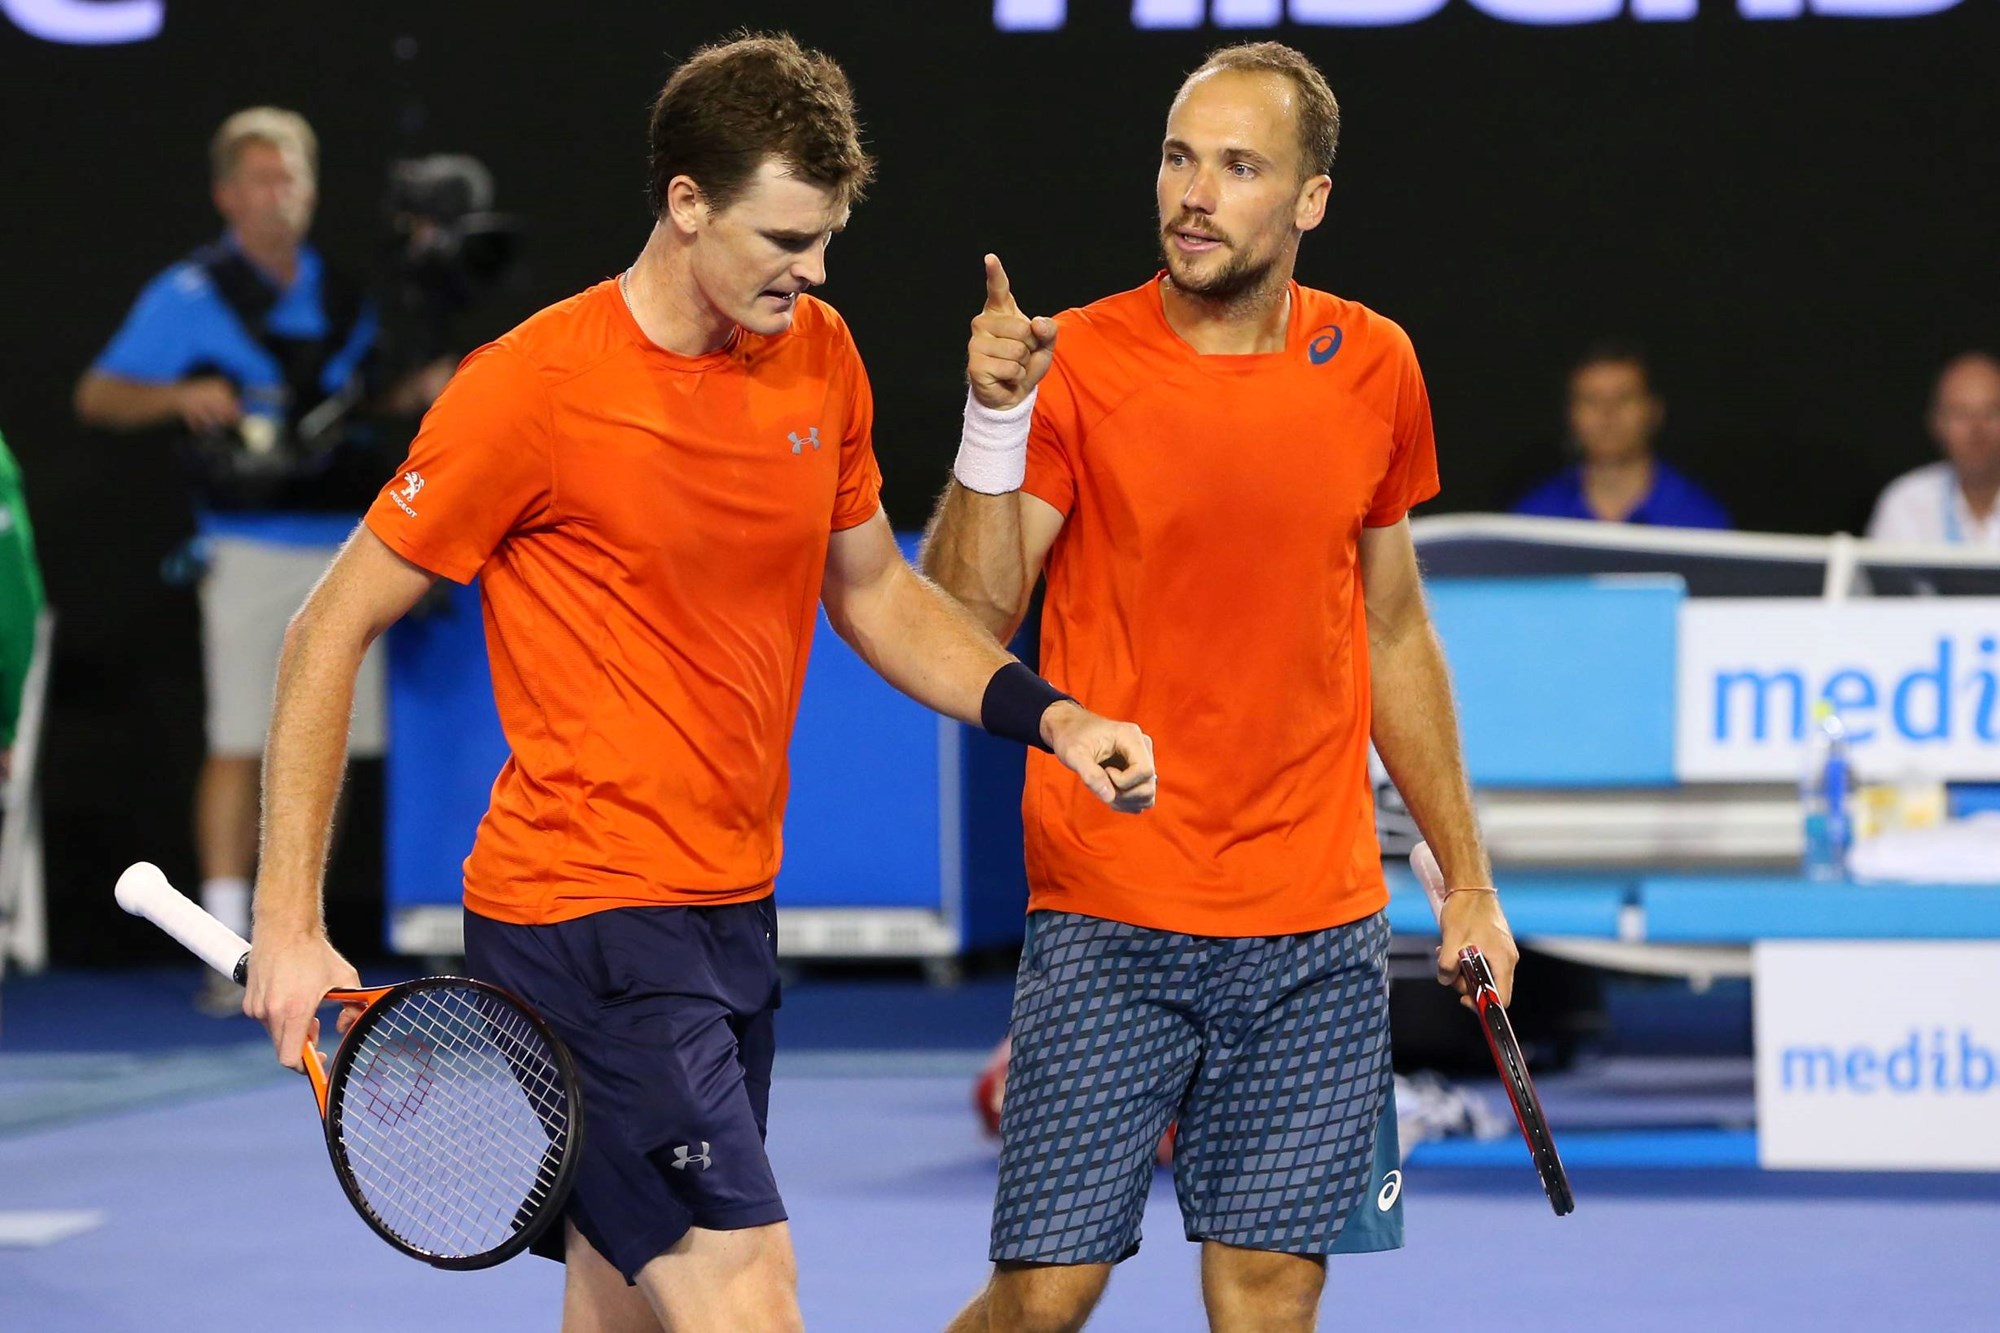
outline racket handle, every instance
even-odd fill
[[[120,875],[115,890],[116,901],[125,911],[148,919],[215,970],[241,985],[245,978],[249,945],[245,940],[174,888],[155,864],[138,861]]]
[[[1410,853],[1410,866],[1422,886],[1434,916],[1441,921],[1442,907],[1448,892],[1440,865],[1426,842],[1419,842]]]

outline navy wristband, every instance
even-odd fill
[[[1021,662],[1013,661],[996,671],[985,688],[981,708],[981,720],[984,730],[990,734],[1052,752],[1052,748],[1041,736],[1041,719],[1047,708],[1055,702],[1075,700],[1054,687]]]

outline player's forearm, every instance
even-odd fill
[[[76,416],[86,425],[115,430],[139,430],[179,418],[177,384],[151,384],[93,371],[85,374],[79,382],[73,399]]]
[[[826,608],[833,627],[890,685],[928,707],[969,724],[980,725],[983,694],[994,673],[1013,659],[963,606],[899,560],[872,586],[827,596]]]
[[[309,604],[288,630],[280,665],[272,725],[264,759],[262,843],[254,908],[255,931],[259,936],[324,934],[322,883],[336,801],[342,780],[356,678],[367,643],[314,622]]]
[[[959,602],[995,639],[1003,643],[1011,639],[1025,615],[1030,593],[1023,539],[1019,491],[990,495],[971,491],[954,479],[949,481],[926,531],[919,559],[922,572]]]
[[[1442,649],[1427,615],[1420,613],[1395,633],[1371,633],[1369,642],[1373,741],[1402,798],[1438,858],[1450,887],[1491,885],[1491,869],[1480,836],[1464,763],[1448,671]]]

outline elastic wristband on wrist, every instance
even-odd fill
[[[1041,735],[1041,720],[1049,705],[1062,701],[1074,702],[1073,698],[1057,689],[1021,662],[1015,661],[1002,667],[989,679],[982,698],[981,719],[984,730],[990,734],[1048,751],[1053,750]]]
[[[1025,478],[1028,438],[1038,388],[1013,408],[998,410],[985,407],[968,391],[964,413],[962,435],[953,470],[960,485],[981,494],[1004,494],[1020,490]]]

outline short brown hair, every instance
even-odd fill
[[[1572,363],[1569,373],[1572,380],[1583,371],[1601,365],[1628,365],[1639,372],[1649,394],[1655,393],[1654,372],[1648,352],[1642,344],[1632,339],[1620,337],[1606,337],[1590,343]]]
[[[724,209],[742,193],[767,156],[780,158],[796,177],[834,191],[845,204],[859,200],[875,166],[862,146],[851,87],[839,64],[823,53],[803,48],[790,35],[745,33],[699,50],[674,71],[653,105],[650,121],[650,202],[655,219],[663,214],[668,186],[677,175],[691,177],[712,209]]]
[[[1291,80],[1296,90],[1295,114],[1302,155],[1302,178],[1332,172],[1340,130],[1340,113],[1337,100],[1319,69],[1300,51],[1277,42],[1266,41],[1233,45],[1214,50],[1182,86],[1203,75],[1220,71],[1279,74]]]
[[[212,181],[221,182],[234,172],[243,151],[249,144],[261,142],[298,155],[312,176],[317,173],[317,143],[315,134],[304,117],[295,112],[271,106],[257,106],[238,111],[226,119],[211,140],[209,151]]]

